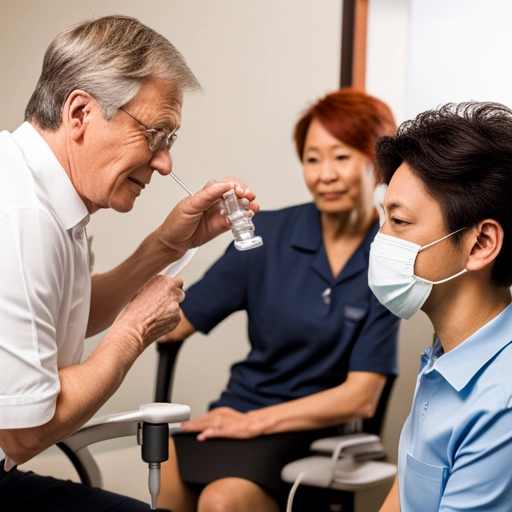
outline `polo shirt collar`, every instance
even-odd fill
[[[64,228],[70,230],[75,227],[82,228],[89,222],[90,216],[84,203],[76,191],[68,175],[46,142],[30,123],[25,122],[11,134],[24,156],[26,163],[31,170],[42,182],[53,210]]]
[[[496,317],[455,348],[437,359],[433,366],[455,390],[460,391],[465,387],[479,370],[504,348],[512,342],[512,303]],[[434,354],[438,347],[434,347]],[[436,345],[441,342],[437,341]]]

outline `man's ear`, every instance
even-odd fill
[[[468,260],[465,268],[469,271],[480,270],[493,263],[497,257],[502,247],[504,235],[503,229],[499,222],[493,219],[487,219],[482,221],[472,230],[475,236]]]
[[[68,97],[63,108],[62,115],[63,124],[66,128],[67,131],[75,142],[81,139],[89,122],[92,111],[97,104],[96,100],[87,92],[80,90],[74,90]]]

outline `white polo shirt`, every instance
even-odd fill
[[[88,245],[85,227],[89,220],[89,213],[63,168],[44,140],[29,123],[23,123],[14,133],[0,132],[0,428],[5,429],[37,426],[46,423],[53,417],[60,386],[58,369],[80,363],[89,313],[91,288]],[[4,456],[0,449],[0,460]]]

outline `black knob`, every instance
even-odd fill
[[[143,461],[149,463],[160,463],[169,459],[169,425],[166,423],[152,424],[154,423],[143,422],[142,427],[142,445],[141,449]]]

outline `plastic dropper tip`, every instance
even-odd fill
[[[175,173],[171,172],[170,175],[191,197],[193,195],[192,191],[178,178]]]

